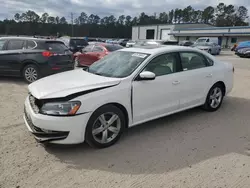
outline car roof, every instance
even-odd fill
[[[157,54],[166,52],[181,51],[197,51],[196,49],[188,47],[182,46],[171,45],[165,46],[157,45],[159,46],[154,45],[151,45],[147,46],[142,46],[129,48],[125,48],[118,51],[136,52],[141,53],[153,54]]]
[[[53,41],[51,42],[56,41],[62,42],[63,41],[52,39],[47,39],[41,38],[27,37],[0,37],[0,39],[8,39],[6,40],[11,39],[17,39],[28,40],[43,41]]]

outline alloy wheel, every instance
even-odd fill
[[[106,144],[114,140],[118,135],[121,130],[121,120],[118,115],[112,112],[106,112],[108,113],[104,113],[97,118],[92,128],[92,133],[94,140],[101,144]]]
[[[215,87],[212,91],[209,98],[210,99],[209,102],[210,106],[215,109],[216,108],[219,106],[222,100],[223,95],[222,92],[221,88],[217,87]]]
[[[28,67],[25,71],[25,77],[27,81],[32,82],[36,81],[38,77],[38,74],[35,68],[31,67]]]

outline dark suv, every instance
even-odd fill
[[[40,78],[51,74],[74,69],[73,58],[72,52],[68,49],[62,41],[53,40],[47,39],[27,38],[19,37],[5,37],[0,39],[0,75],[9,76],[22,76],[26,81],[30,83],[35,81]]]
[[[74,53],[81,51],[82,49],[88,45],[88,43],[84,38],[76,37],[60,37],[59,40],[63,41],[68,48]]]

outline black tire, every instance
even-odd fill
[[[211,54],[211,49],[210,50],[209,48],[208,53]]]
[[[217,111],[220,107],[223,101],[224,95],[224,88],[221,84],[217,83],[218,84],[213,85],[211,89],[209,91],[207,95],[205,103],[202,107],[204,110],[211,112]],[[212,100],[214,100],[210,98],[213,93],[214,92],[217,87],[220,90],[221,94],[221,98],[219,103],[216,107],[214,106],[213,108],[212,104]]]
[[[30,65],[27,65],[23,68],[22,73],[22,75],[24,79],[27,83],[31,83],[39,79],[40,77],[40,73],[37,66],[33,64],[28,64]],[[34,71],[33,74],[34,72],[33,76],[34,76],[33,78],[29,77],[27,73],[28,73],[29,70]]]
[[[126,122],[125,119],[125,117],[123,113],[120,109],[113,105],[107,105],[102,107],[101,107],[94,112],[90,118],[87,125],[85,133],[85,141],[91,146],[97,148],[105,148],[110,146],[114,144],[119,140],[121,136],[124,131]],[[119,131],[116,137],[114,137],[114,139],[109,142],[105,143],[101,143],[97,141],[92,132],[99,120],[98,119],[103,113],[111,113],[116,115],[119,117],[120,127]],[[103,137],[103,134],[104,131],[100,132],[102,133],[96,134],[97,135],[102,134],[101,137]],[[112,132],[108,130],[110,128],[107,128],[107,131],[112,134]],[[102,126],[98,127],[99,128]]]

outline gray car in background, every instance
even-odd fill
[[[213,42],[209,43],[196,43],[193,45],[191,46],[197,48],[201,50],[206,51],[211,54],[214,55],[219,55],[221,51],[221,46],[215,43],[211,43]]]

